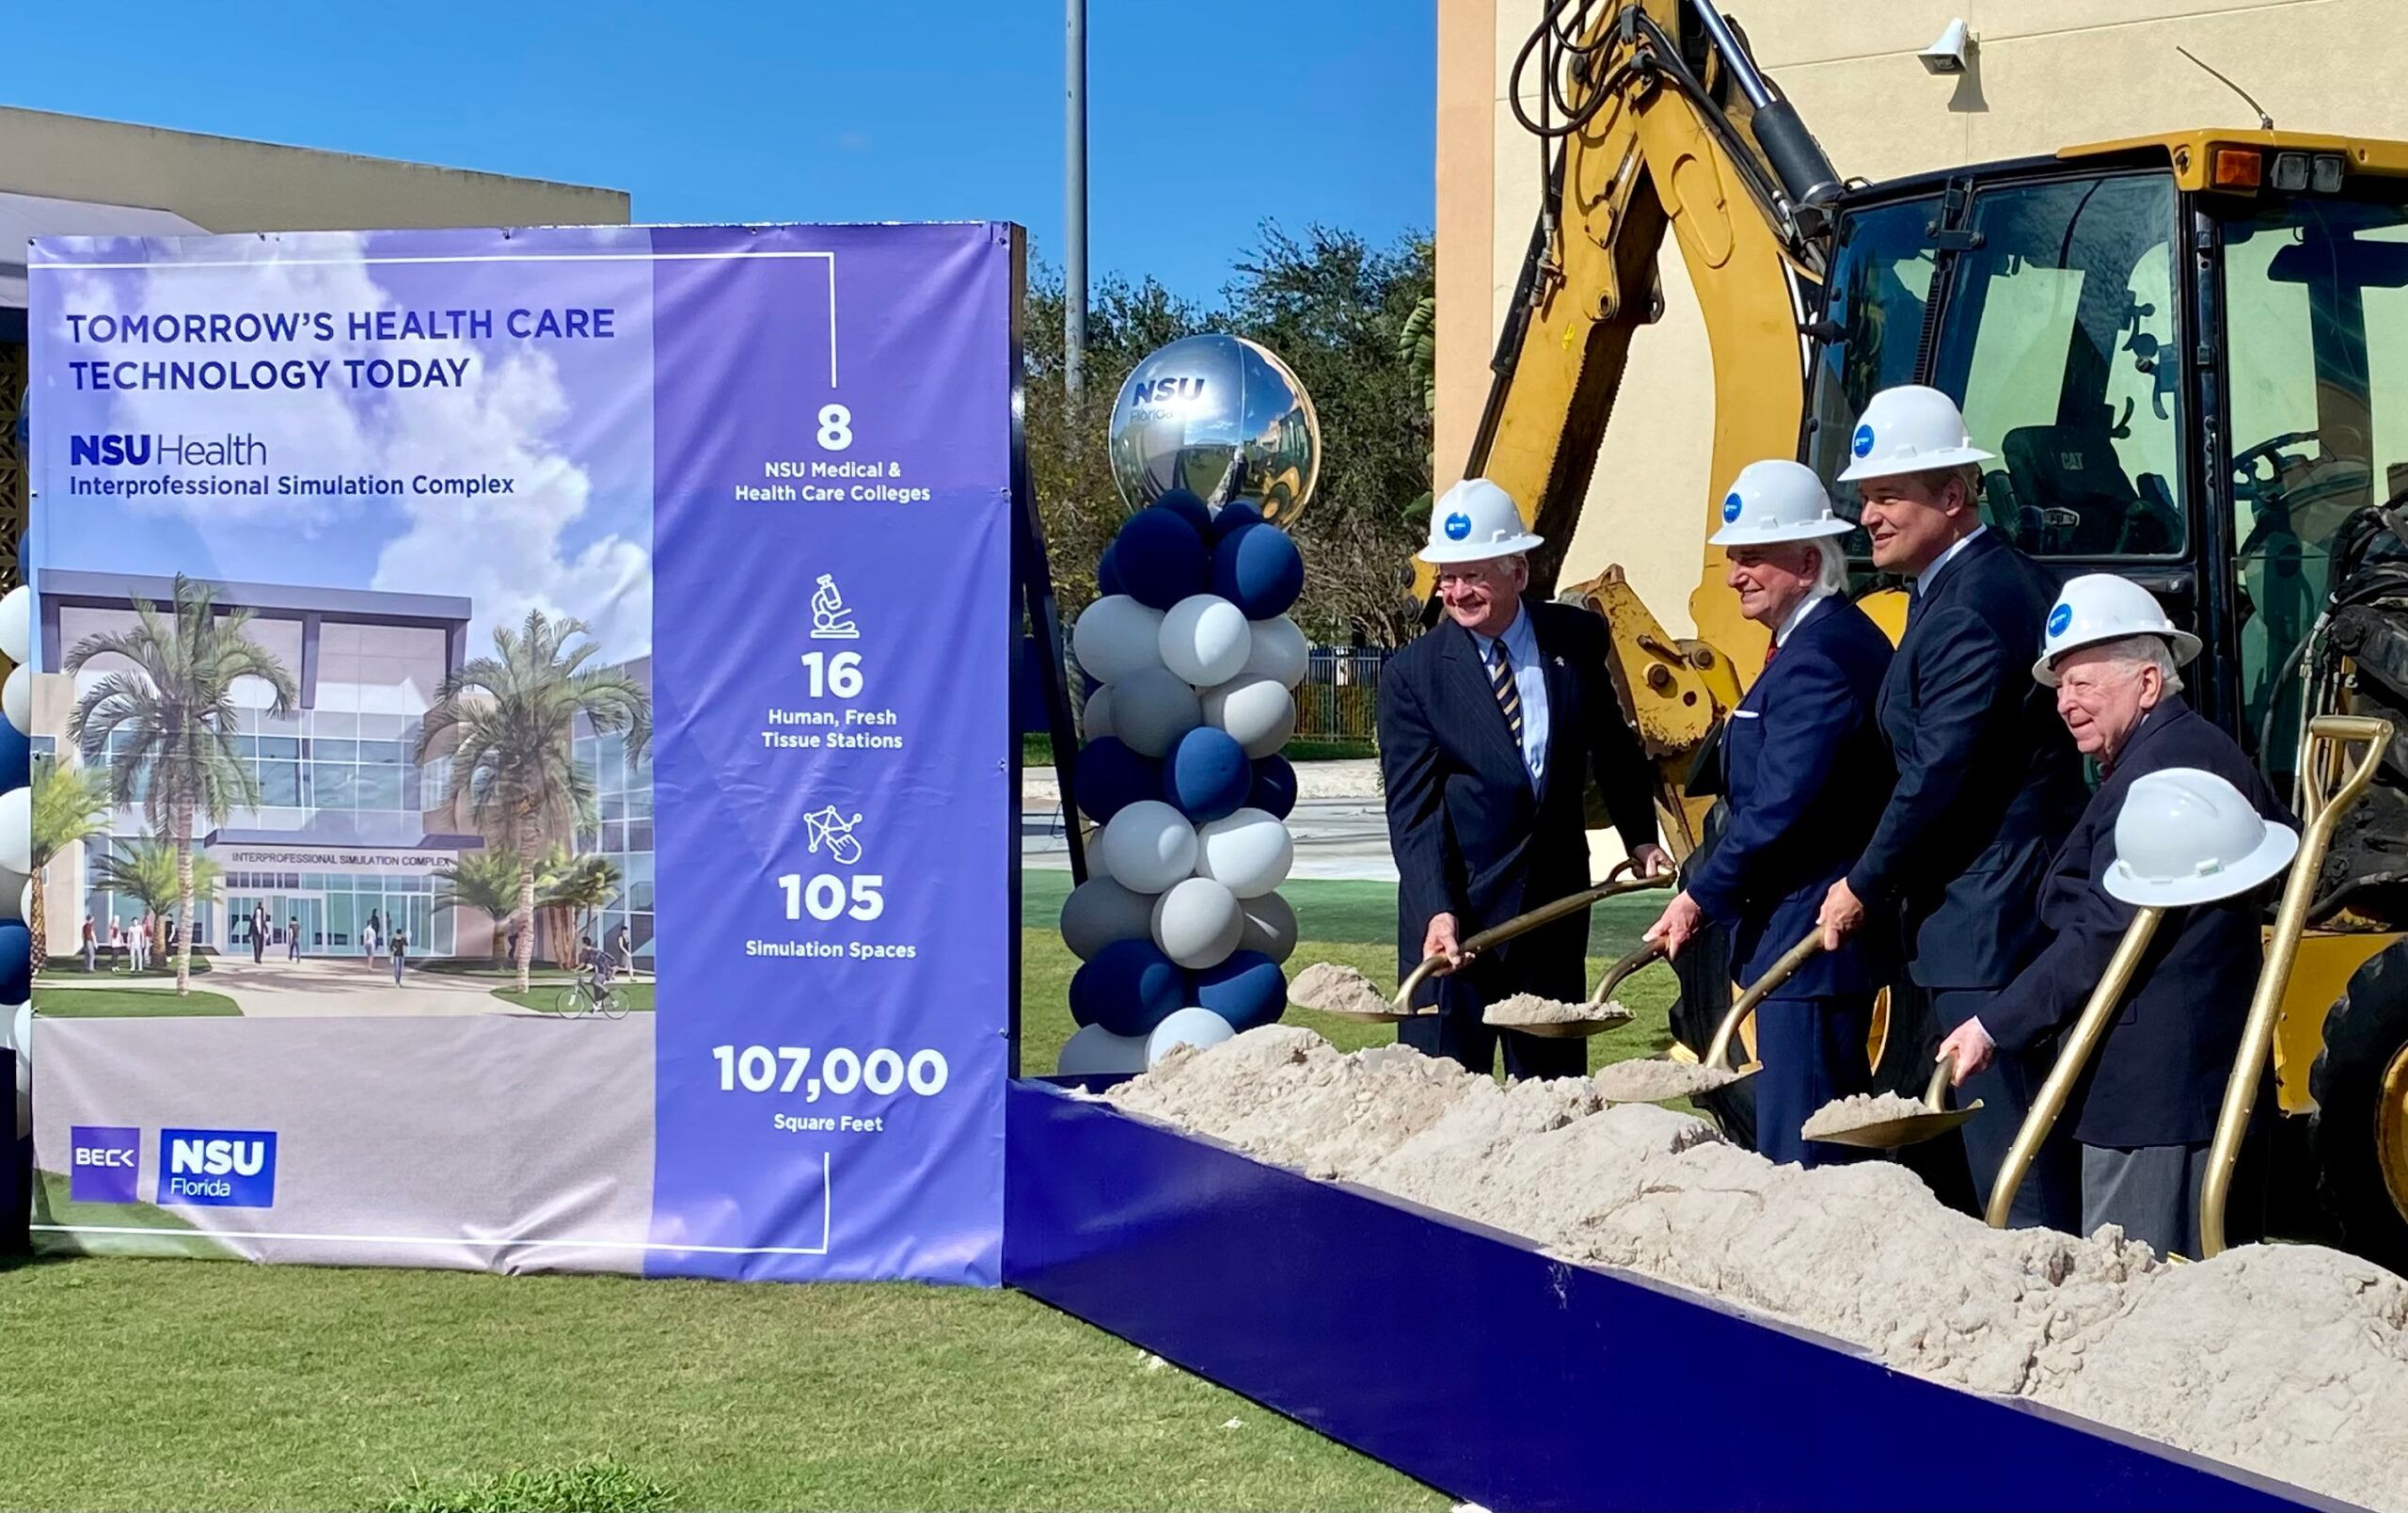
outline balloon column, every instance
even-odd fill
[[[0,1046],[13,1046],[16,1052],[15,1134],[19,1140],[30,1138],[31,934],[26,921],[30,915],[33,828],[29,731],[32,721],[31,590],[22,585],[0,597],[0,657],[8,671],[0,684]]]
[[[1134,505],[1099,565],[1100,597],[1075,622],[1072,651],[1090,680],[1075,783],[1079,809],[1098,826],[1092,876],[1070,893],[1060,917],[1065,941],[1083,963],[1069,987],[1075,1031],[1057,1067],[1065,1075],[1142,1072],[1178,1043],[1208,1045],[1280,1018],[1287,999],[1283,964],[1296,944],[1296,916],[1277,891],[1294,858],[1286,820],[1296,800],[1296,773],[1280,752],[1295,729],[1294,689],[1307,670],[1307,640],[1287,613],[1304,587],[1304,562],[1288,531],[1265,518],[1267,501],[1291,520],[1310,486],[1318,443],[1308,401],[1287,370],[1261,348],[1230,337],[1201,337],[1172,344],[1138,366],[1115,406],[1115,446],[1185,447],[1181,456],[1149,455],[1120,474]],[[1248,465],[1243,417],[1257,410],[1281,415],[1292,454],[1280,466]],[[1229,501],[1212,508],[1194,490],[1159,482],[1212,472]],[[1146,397],[1167,390],[1188,406],[1172,425]]]

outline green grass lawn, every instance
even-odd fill
[[[196,990],[179,998],[171,989],[123,987],[74,987],[55,985],[45,980],[36,988],[38,1013],[50,1018],[106,1018],[239,1016],[241,1011],[234,1000],[221,994]]]
[[[170,1265],[112,1257],[0,1266],[0,1485],[8,1506],[34,1508],[1444,1508],[1446,1498],[1384,1467],[1017,1294],[893,1285],[775,1286],[360,1269]],[[1289,965],[1339,960],[1393,979],[1392,884],[1301,882],[1286,887],[1308,935]],[[1076,964],[1054,930],[1068,874],[1030,870],[1023,900],[1023,1068],[1048,1072],[1069,1033],[1066,985]],[[1671,976],[1653,968],[1621,992],[1640,1019],[1590,1041],[1592,1065],[1662,1050]],[[1592,932],[1592,973],[1633,945],[1659,901],[1645,895],[1599,907]],[[76,1206],[46,1173],[39,1214],[150,1229],[180,1226],[177,1217],[144,1205]],[[44,1003],[96,1001],[67,1012],[136,1012],[155,992],[44,987]],[[1384,1043],[1394,1030],[1290,1011],[1343,1048]],[[621,988],[651,1007],[650,980]],[[539,984],[529,1006],[549,1010],[550,986]]]
[[[552,981],[536,983],[524,995],[515,989],[496,988],[491,991],[493,996],[518,1007],[547,1013],[554,1012],[560,991],[570,979],[563,976]],[[633,982],[621,981],[614,985],[613,995],[629,1011],[649,1012],[655,1009],[655,983],[650,980]]]

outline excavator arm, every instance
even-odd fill
[[[1656,264],[1668,230],[1677,245],[1703,311],[1715,374],[1713,459],[1703,520],[1718,520],[1720,489],[1748,461],[1794,454],[1804,405],[1801,287],[1819,280],[1826,248],[1822,205],[1840,189],[1828,160],[1748,56],[1744,41],[1708,0],[1553,0],[1515,63],[1512,98],[1548,154],[1544,201],[1493,364],[1496,375],[1465,472],[1504,486],[1548,543],[1532,565],[1535,583],[1551,587],[1574,535],[1637,329],[1661,313]],[[1588,603],[1608,621],[1624,712],[1659,765],[1659,799],[1676,853],[1692,848],[1707,800],[1688,798],[1685,783],[1694,756],[1763,655],[1765,632],[1743,619],[1723,582],[1721,551],[1705,547],[1690,607],[1697,638],[1671,637],[1615,567],[1556,597]],[[1531,87],[1538,96],[1534,116],[1519,103]]]

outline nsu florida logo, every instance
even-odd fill
[[[160,1131],[157,1201],[162,1204],[265,1208],[273,1207],[277,1138],[276,1132],[169,1128]]]
[[[136,1127],[71,1125],[71,1200],[77,1202],[132,1203],[137,1201],[140,1130]]]
[[[1199,376],[1178,376],[1138,381],[1130,389],[1130,406],[1133,409],[1170,405],[1176,403],[1191,405],[1201,401],[1207,387],[1207,379]]]

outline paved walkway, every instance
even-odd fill
[[[192,978],[194,990],[216,993],[232,999],[247,1017],[372,1017],[515,1013],[523,1011],[491,995],[491,990],[504,980],[406,969],[403,987],[394,985],[388,957],[372,969],[358,956],[305,958],[296,962],[273,955],[256,966],[245,954],[214,959],[211,972]],[[172,979],[107,985],[104,974],[90,984],[172,991]]]

